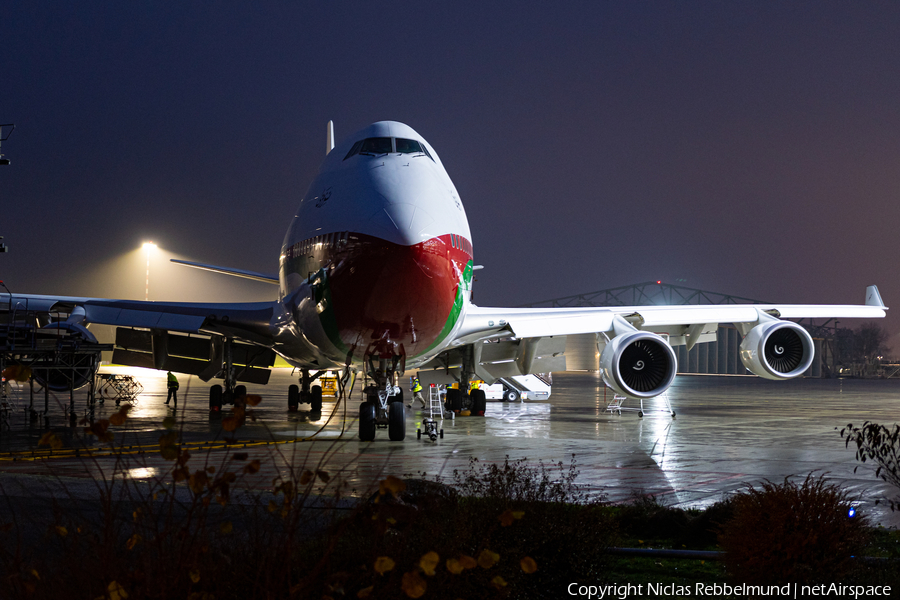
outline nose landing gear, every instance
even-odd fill
[[[395,379],[402,374],[396,370],[401,357],[394,356],[388,365],[388,358],[378,358],[378,369],[374,365],[375,358],[370,357],[368,361],[369,370],[367,374],[372,378],[373,383],[365,387],[364,392],[367,400],[360,406],[359,425],[359,436],[362,441],[374,441],[377,429],[387,429],[390,441],[401,441],[405,439],[406,433],[406,418],[402,390],[399,386],[394,385]]]

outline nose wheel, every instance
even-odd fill
[[[403,441],[406,436],[406,416],[401,387],[394,385],[394,381],[398,375],[397,368],[401,357],[389,359],[369,357],[367,374],[374,382],[364,388],[366,400],[360,408],[359,427],[359,438],[363,441],[373,441],[378,429],[387,429],[390,441]],[[377,359],[378,368],[374,367]]]

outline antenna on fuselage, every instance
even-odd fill
[[[334,147],[334,134],[333,121],[329,119],[327,126],[326,152],[326,156]]]

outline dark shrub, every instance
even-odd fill
[[[730,576],[737,582],[755,585],[783,585],[787,583],[812,584],[837,581],[851,574],[856,563],[852,557],[860,552],[866,544],[865,518],[861,516],[850,518],[847,513],[851,505],[846,493],[837,486],[827,483],[824,477],[815,478],[810,474],[800,485],[787,479],[779,485],[766,481],[757,488],[751,486],[731,499],[734,512],[733,517],[725,523],[719,536],[720,543],[726,553],[726,564]]]

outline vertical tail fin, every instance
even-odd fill
[[[326,152],[326,156],[334,147],[334,134],[333,121],[329,119],[327,126]]]

